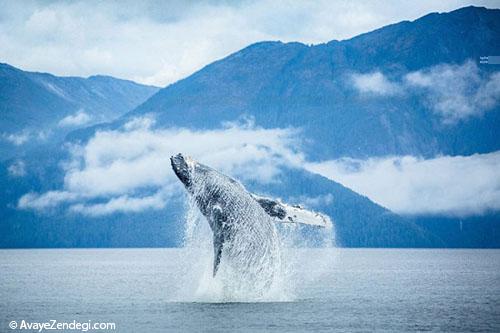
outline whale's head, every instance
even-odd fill
[[[172,168],[174,172],[182,183],[189,189],[192,185],[194,174],[196,162],[192,158],[188,156],[184,156],[184,155],[180,153],[176,155],[170,157]]]

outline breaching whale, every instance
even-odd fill
[[[171,157],[171,163],[173,170],[208,222],[213,234],[214,259],[213,264],[213,276],[215,277],[222,262],[229,270],[243,274],[248,281],[259,281],[264,284],[271,283],[275,274],[275,268],[280,266],[280,251],[279,240],[275,223],[300,223],[323,227],[331,227],[331,221],[326,215],[306,210],[298,205],[287,205],[278,200],[258,196],[249,192],[237,181],[180,153]],[[255,288],[263,287],[253,284]]]

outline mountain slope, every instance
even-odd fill
[[[192,130],[222,128],[226,122],[252,119],[258,128],[298,128],[304,145],[305,159],[309,161],[324,160],[345,156],[359,158],[392,155],[432,156],[481,153],[499,150],[498,132],[500,117],[495,77],[499,67],[477,63],[480,56],[500,53],[500,11],[468,7],[449,13],[428,15],[413,22],[402,22],[347,40],[312,46],[297,43],[265,42],[252,45],[204,68],[189,77],[161,90],[131,112],[112,122],[72,131],[66,138],[84,145],[100,129],[118,129],[135,117],[155,117],[155,129],[184,128]],[[61,141],[53,141],[53,147],[45,147],[21,155],[25,176],[16,176],[16,158],[0,162],[0,235],[1,247],[41,247],[174,246],[181,242],[184,208],[181,197],[175,196],[166,208],[135,213],[118,213],[97,217],[72,213],[59,206],[37,212],[16,208],[19,197],[30,192],[44,193],[64,189],[64,171],[61,166],[67,161],[67,151],[62,148]],[[335,220],[338,243],[343,246],[410,247],[452,246],[457,247],[500,247],[498,213],[465,219],[425,217],[401,217],[337,183],[303,170],[284,168],[272,183],[249,182],[245,184],[251,190],[266,195],[277,196],[293,203],[310,203],[313,209],[325,212]],[[47,114],[73,107],[69,112],[50,119],[55,127],[63,116],[73,115],[79,110],[59,88],[60,84],[42,75],[32,80],[19,75],[11,86],[19,91],[18,97],[33,92],[34,98],[5,99],[12,105],[29,99],[32,107],[44,102],[51,107]],[[472,89],[476,95],[492,99],[491,107],[482,109],[452,121],[438,107],[443,93],[424,86],[410,86],[408,76],[423,84],[435,76],[450,74],[452,78],[447,81],[458,105],[481,105],[481,99],[470,101],[460,94]],[[86,112],[91,102],[84,87],[80,89],[77,81],[68,85],[68,93],[74,92]],[[104,94],[111,82],[103,82],[98,91]],[[22,121],[36,123],[28,111]],[[152,189],[142,188],[135,195],[147,194]],[[465,85],[464,91],[455,90],[457,82]],[[494,94],[483,96],[485,86]],[[360,74],[362,80],[361,88],[355,83]],[[16,122],[5,111],[7,121]],[[108,198],[96,198],[97,203]]]
[[[139,115],[154,114],[160,127],[175,126],[197,128],[214,128],[227,121],[233,121],[246,117],[253,118],[257,125],[268,128],[289,126],[303,128],[306,137],[310,143],[306,150],[311,159],[326,159],[344,156],[359,157],[408,154],[425,156],[466,154],[490,152],[500,149],[496,133],[500,123],[500,116],[498,104],[489,110],[451,124],[432,106],[432,91],[427,92],[428,98],[424,98],[422,90],[414,87],[392,94],[362,94],[353,87],[352,74],[380,72],[395,86],[404,86],[406,75],[422,70],[429,70],[441,64],[457,66],[457,74],[469,60],[476,67],[482,80],[498,70],[498,66],[478,64],[479,57],[500,52],[500,10],[468,7],[444,14],[430,14],[412,22],[403,22],[382,28],[347,40],[312,46],[297,43],[265,42],[252,45],[206,67],[189,77],[163,89],[122,119],[119,123]]]
[[[17,203],[14,199],[31,190],[47,190],[58,186],[62,179],[53,179],[52,184],[40,181],[44,179],[45,169],[37,169],[37,163],[26,167],[33,170],[30,177],[20,178],[9,178],[6,165],[0,165],[0,203],[4,208],[0,212],[0,248],[36,247],[159,247],[178,246],[182,244],[186,213],[185,190],[179,187],[180,192],[171,199],[164,209],[147,211],[136,213],[116,213],[100,217],[83,216],[58,207],[42,212],[35,212],[17,209]],[[271,185],[248,180],[245,185],[252,192],[280,198],[291,203],[309,203],[309,208],[322,211],[330,216],[335,222],[336,241],[338,245],[349,247],[433,247],[445,245],[442,241],[409,220],[396,215],[337,183],[301,169],[283,168]]]
[[[110,121],[139,105],[159,89],[155,87],[141,85],[130,81],[117,79],[105,76],[92,76],[88,78],[70,77],[58,77],[50,74],[29,72],[23,71],[6,64],[0,64],[0,113],[2,121],[0,123],[0,148],[3,153],[1,159],[9,158],[17,152],[33,146],[33,141],[38,141],[34,144],[43,143],[48,136],[63,138],[66,133],[77,128],[94,123]]]

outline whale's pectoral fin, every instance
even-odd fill
[[[213,275],[215,278],[221,259],[224,242],[224,230],[223,230],[225,223],[225,216],[222,212],[221,207],[215,205],[212,209],[212,217],[215,222],[214,224],[213,237],[214,254]]]
[[[275,199],[268,198],[252,195],[261,206],[275,221],[285,223],[297,223],[329,228],[333,225],[329,217],[323,214],[308,210],[298,205],[289,205]]]

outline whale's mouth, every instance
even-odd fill
[[[184,156],[180,153],[176,155],[170,157],[172,168],[174,172],[182,183],[187,187],[191,187],[191,179],[192,159]]]

